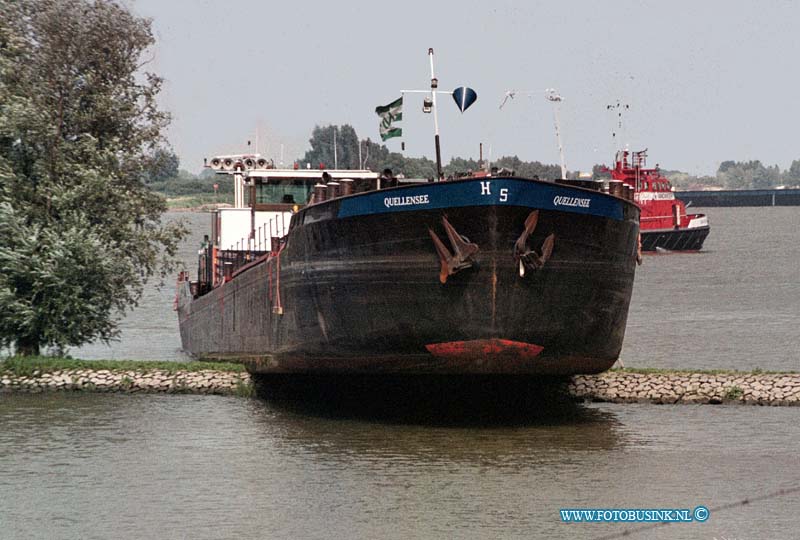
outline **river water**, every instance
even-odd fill
[[[632,524],[564,524],[559,515],[560,508],[711,508],[711,518],[705,523],[676,524],[632,534],[626,538],[782,539],[798,537],[800,494],[795,492],[758,501],[754,498],[800,487],[800,409],[734,406],[574,405],[525,403],[507,416],[472,414],[497,404],[483,394],[472,402],[472,413],[447,412],[447,395],[421,395],[417,389],[401,396],[397,415],[331,402],[329,393],[306,395],[304,400],[162,395],[0,395],[0,538],[598,538],[637,527]],[[710,208],[712,231],[702,253],[646,256],[637,274],[623,355],[625,366],[800,370],[800,254],[795,237],[800,225],[800,208]],[[78,358],[182,359],[170,287],[148,290],[141,306],[124,321],[122,340],[109,347],[96,345],[71,351]],[[209,215],[187,214],[196,233],[183,250],[190,267]],[[417,400],[427,402],[425,414],[413,414]]]

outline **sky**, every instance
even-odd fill
[[[555,164],[559,159],[552,104],[545,99],[545,89],[555,88],[562,97],[559,119],[568,170],[590,170],[594,163],[612,163],[614,150],[627,145],[634,150],[648,148],[649,164],[699,175],[714,174],[722,160],[756,160],[785,169],[800,156],[800,4],[790,1],[741,2],[737,1],[487,1],[323,2],[259,0],[122,0],[135,13],[152,19],[156,42],[145,68],[166,78],[160,104],[174,116],[167,135],[185,170],[200,172],[204,157],[227,153],[240,153],[256,149],[279,162],[282,147],[285,164],[303,155],[315,125],[352,124],[360,138],[379,139],[376,106],[391,103],[403,90],[430,88],[429,46],[434,48],[435,71],[442,91],[468,85],[478,93],[478,101],[463,114],[447,95],[437,97],[443,163],[455,156],[477,159],[481,142],[488,158],[510,155]],[[406,157],[434,156],[433,117],[422,112],[422,94],[406,94],[402,126]],[[621,120],[606,107],[618,103],[629,105]],[[523,91],[499,109],[507,90]],[[400,138],[386,141],[390,150],[400,151]]]

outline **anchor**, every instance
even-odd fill
[[[442,222],[454,252],[453,254],[450,251],[429,226],[428,231],[434,244],[441,263],[439,279],[442,284],[446,283],[448,277],[460,271],[473,266],[474,262],[469,258],[479,250],[478,245],[470,242],[465,238],[459,234],[449,222],[445,216],[442,216]]]
[[[539,210],[533,210],[526,219],[524,229],[522,233],[515,243],[513,252],[514,258],[518,263],[520,277],[525,277],[526,269],[531,270],[536,270],[541,269],[550,257],[553,249],[555,239],[555,235],[552,233],[546,237],[541,247],[541,254],[538,253],[528,248],[527,243],[529,237],[535,229],[538,223]]]

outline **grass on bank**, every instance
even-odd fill
[[[227,372],[244,372],[245,368],[242,364],[223,362],[199,362],[116,360],[81,360],[50,356],[28,357],[15,356],[0,360],[0,373],[6,372],[18,376],[31,376],[36,371],[43,373],[70,370],[87,370],[132,371],[143,373],[154,371],[162,371],[173,373],[182,371],[193,372],[208,370]],[[798,374],[798,371],[766,371],[756,367],[750,371],[724,370],[687,370],[648,368],[626,368],[612,369],[608,373],[624,373],[651,375],[727,375],[740,376]]]
[[[145,373],[153,371],[162,371],[173,373],[182,371],[193,372],[208,370],[227,372],[242,372],[246,370],[242,364],[211,362],[177,362],[155,361],[115,360],[79,360],[57,357],[25,357],[15,356],[0,360],[0,373],[6,372],[18,376],[31,376],[37,371],[41,373],[69,370],[84,370],[134,371],[140,373]]]
[[[707,370],[699,369],[672,369],[650,368],[615,368],[608,371],[611,373],[624,373],[654,375],[691,375],[695,374],[706,375],[726,375],[741,376],[764,375],[780,375],[797,374],[797,371],[771,371],[763,370],[758,367],[748,371],[716,369]]]

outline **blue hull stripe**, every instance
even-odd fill
[[[623,217],[623,202],[617,198],[597,192],[585,191],[554,184],[507,178],[493,178],[462,181],[432,183],[399,189],[380,190],[342,199],[338,214],[338,218],[375,214],[472,206],[519,206],[605,217],[621,221]]]

